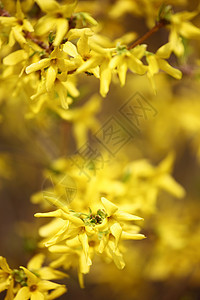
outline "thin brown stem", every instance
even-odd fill
[[[41,41],[37,38],[33,36],[30,32],[26,31],[22,31],[24,32],[24,37],[31,40],[32,41],[36,44],[38,45],[47,52],[50,53],[52,49],[51,48],[51,47],[42,41]]]
[[[0,16],[7,17],[11,17],[11,16],[8,11],[6,11],[0,4]],[[0,3],[1,5],[1,1]]]
[[[138,45],[142,44],[143,42],[156,32],[161,28],[166,26],[166,25],[170,23],[164,19],[161,19],[160,21],[156,23],[156,25],[141,37],[137,40],[131,45],[128,48],[128,50],[132,49]]]

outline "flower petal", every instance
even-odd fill
[[[109,216],[113,215],[118,209],[118,207],[114,204],[105,198],[103,197],[101,197],[101,201],[106,211],[106,212],[108,215]]]
[[[54,83],[56,79],[57,73],[57,66],[51,65],[50,66],[47,70],[46,77],[46,88],[48,92],[52,90]]]
[[[0,257],[0,267],[3,271],[7,273],[11,273],[12,271],[9,266],[6,260],[7,259],[1,256]]]
[[[55,299],[60,297],[62,295],[67,292],[67,288],[65,286],[61,286],[59,287],[54,290],[49,294],[46,296],[46,299],[49,300]]]
[[[27,300],[29,299],[31,295],[30,291],[28,287],[22,287],[18,292],[15,298],[13,299],[18,300]]]
[[[24,272],[25,273],[28,279],[27,280],[28,286],[34,285],[37,284],[37,283],[39,279],[35,274],[27,269],[27,268],[20,266],[21,270],[22,268]]]
[[[28,57],[28,55],[26,51],[24,50],[20,50],[13,52],[7,56],[3,59],[3,64],[13,66],[11,65],[15,65],[22,61],[27,59]]]
[[[56,46],[59,46],[62,41],[68,30],[69,24],[68,26],[68,21],[66,19],[62,18],[58,19],[55,20],[56,29],[57,27],[55,39],[53,43],[55,47]]]
[[[36,255],[28,262],[27,267],[30,270],[39,270],[41,267],[44,261],[45,257],[45,255],[41,253],[40,253]]]
[[[158,60],[159,68],[167,73],[173,77],[177,79],[181,79],[182,77],[182,72],[180,70],[176,69],[171,66],[170,66],[168,62],[162,59],[160,59]]]
[[[69,55],[73,57],[80,55],[78,54],[76,46],[72,43],[68,41],[64,44],[63,49],[63,51],[67,53]]]
[[[45,299],[44,295],[39,291],[37,290],[31,293],[31,298],[29,299],[34,300],[44,300]]]
[[[41,291],[47,291],[49,290],[58,288],[58,287],[61,285],[47,280],[40,280],[42,281],[38,282],[37,287],[38,285],[38,290]]]
[[[119,223],[117,223],[117,222],[113,224],[110,228],[110,230],[112,234],[115,238],[115,248],[117,248],[121,235],[122,231],[122,228]]]
[[[49,66],[50,64],[50,58],[47,58],[43,59],[37,62],[30,65],[26,68],[26,73],[29,74],[32,72],[33,72],[44,69],[45,68]]]
[[[136,234],[130,233],[123,231],[122,230],[121,239],[124,240],[131,240],[129,239],[138,240],[145,239],[146,237],[142,234]]]

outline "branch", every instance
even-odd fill
[[[132,49],[138,45],[139,45],[145,41],[147,39],[161,28],[164,27],[169,24],[169,21],[165,20],[166,19],[162,19],[158,22],[157,22],[155,26],[150,30],[146,33],[140,38],[133,43],[133,44],[128,47],[128,50]]]

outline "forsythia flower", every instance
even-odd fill
[[[10,27],[11,29],[9,36],[9,45],[10,47],[14,46],[14,45],[16,41],[23,47],[27,42],[24,36],[23,31],[33,32],[34,31],[33,27],[30,22],[26,19],[21,9],[20,1],[18,0],[17,0],[16,7],[16,17],[8,17],[0,16],[0,24],[1,24],[6,27]]]
[[[154,92],[156,91],[155,82],[154,84],[153,76],[157,73],[158,73],[160,69],[164,71],[168,74],[177,79],[181,79],[182,75],[181,71],[172,67],[165,59],[167,59],[170,57],[172,49],[171,47],[171,43],[168,43],[159,48],[155,54],[147,52],[146,53],[146,57],[148,64],[148,70],[147,75],[152,85]]]
[[[12,271],[8,265],[6,260],[4,257],[0,256],[0,292],[7,290],[7,294],[6,298],[9,300],[13,299],[13,288],[14,284],[12,275]]]
[[[0,259],[0,292],[7,289],[7,294],[5,299],[8,300],[16,299],[19,300],[50,299],[54,299],[60,296],[66,292],[66,286],[62,285],[50,281],[48,280],[63,278],[67,276],[65,273],[55,270],[50,267],[41,267],[45,257],[43,254],[38,254],[31,259],[28,264],[27,268],[21,267],[17,270],[18,269],[11,270],[6,261],[6,259],[1,256]],[[51,291],[49,294],[49,289]]]
[[[55,227],[46,227],[47,233],[50,237],[45,239],[43,243],[46,247],[50,247],[50,251],[55,252],[63,253],[64,255],[69,252],[77,251],[81,246],[81,264],[84,264],[83,269],[88,271],[82,271],[87,274],[92,263],[92,258],[95,252],[101,254],[114,262],[119,269],[122,269],[125,265],[119,246],[120,240],[138,240],[146,237],[142,234],[138,234],[139,227],[134,225],[128,225],[128,222],[142,220],[142,218],[136,216],[122,211],[114,204],[102,196],[101,200],[102,208],[98,208],[97,213],[93,213],[91,209],[88,214],[86,213],[81,213],[70,210],[59,201],[53,197],[45,196],[47,200],[57,206],[59,209],[55,211],[46,213],[36,213],[35,217],[55,217],[61,219],[66,222],[61,222],[55,233]],[[43,229],[43,235],[45,229]]]
[[[183,55],[184,51],[183,43],[181,38],[180,37],[180,36],[185,38],[188,39],[200,39],[200,29],[193,25],[189,20],[193,19],[198,13],[199,12],[189,12],[185,11],[183,12],[179,12],[170,16],[170,24],[169,26],[170,30],[169,41],[174,52],[177,56],[179,56]]]
[[[69,22],[68,20],[71,16],[73,11],[74,11],[77,1],[69,1],[73,3],[69,4],[61,5],[56,1],[52,0],[36,0],[37,3],[46,14],[46,15],[39,20],[36,26],[36,33],[39,35],[44,35],[49,32],[52,31],[56,30],[56,34],[53,43],[54,46],[59,46],[61,42],[65,36],[69,28]]]

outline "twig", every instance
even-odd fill
[[[140,45],[142,43],[153,34],[159,30],[160,28],[164,27],[170,23],[167,20],[163,19],[160,20],[160,21],[156,23],[156,25],[141,37],[137,40],[131,45],[128,48],[128,50],[132,49],[138,45]]]

